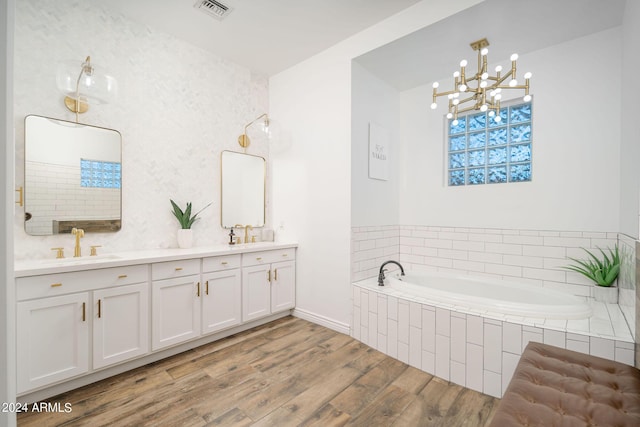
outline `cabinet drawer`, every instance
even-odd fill
[[[16,279],[16,296],[18,301],[23,300],[60,295],[97,289],[144,282],[148,281],[148,265],[135,265],[103,269],[25,277]]]
[[[203,258],[202,271],[205,272],[210,272],[227,270],[237,268],[239,268],[241,263],[241,254],[235,254],[233,255],[222,256]]]
[[[199,274],[200,272],[200,259],[186,259],[188,260],[173,261],[157,263],[152,264],[152,280],[158,280],[179,277],[190,275]]]
[[[242,264],[244,267],[248,266],[268,264],[275,262],[290,260],[295,260],[295,248],[287,248],[289,249],[284,249],[269,251],[242,254]]]

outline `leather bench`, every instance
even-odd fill
[[[530,342],[522,354],[513,376],[491,422],[490,427],[532,426],[549,427],[559,426],[566,427],[591,426],[640,427],[640,370],[624,364],[540,343]]]

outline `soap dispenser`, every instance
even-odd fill
[[[229,234],[230,242],[229,240],[229,245],[234,245],[235,243],[235,234],[232,228]]]

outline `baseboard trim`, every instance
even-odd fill
[[[336,331],[350,336],[350,325],[340,322],[336,321],[333,319],[299,308],[295,308],[292,313],[293,316],[312,322]]]

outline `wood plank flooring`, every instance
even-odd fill
[[[17,416],[19,426],[277,426],[407,426],[478,427],[490,420],[497,405],[498,399],[446,382],[389,357],[345,335],[297,318],[287,317],[274,322],[57,396],[46,402],[73,405],[70,413],[22,413]]]

